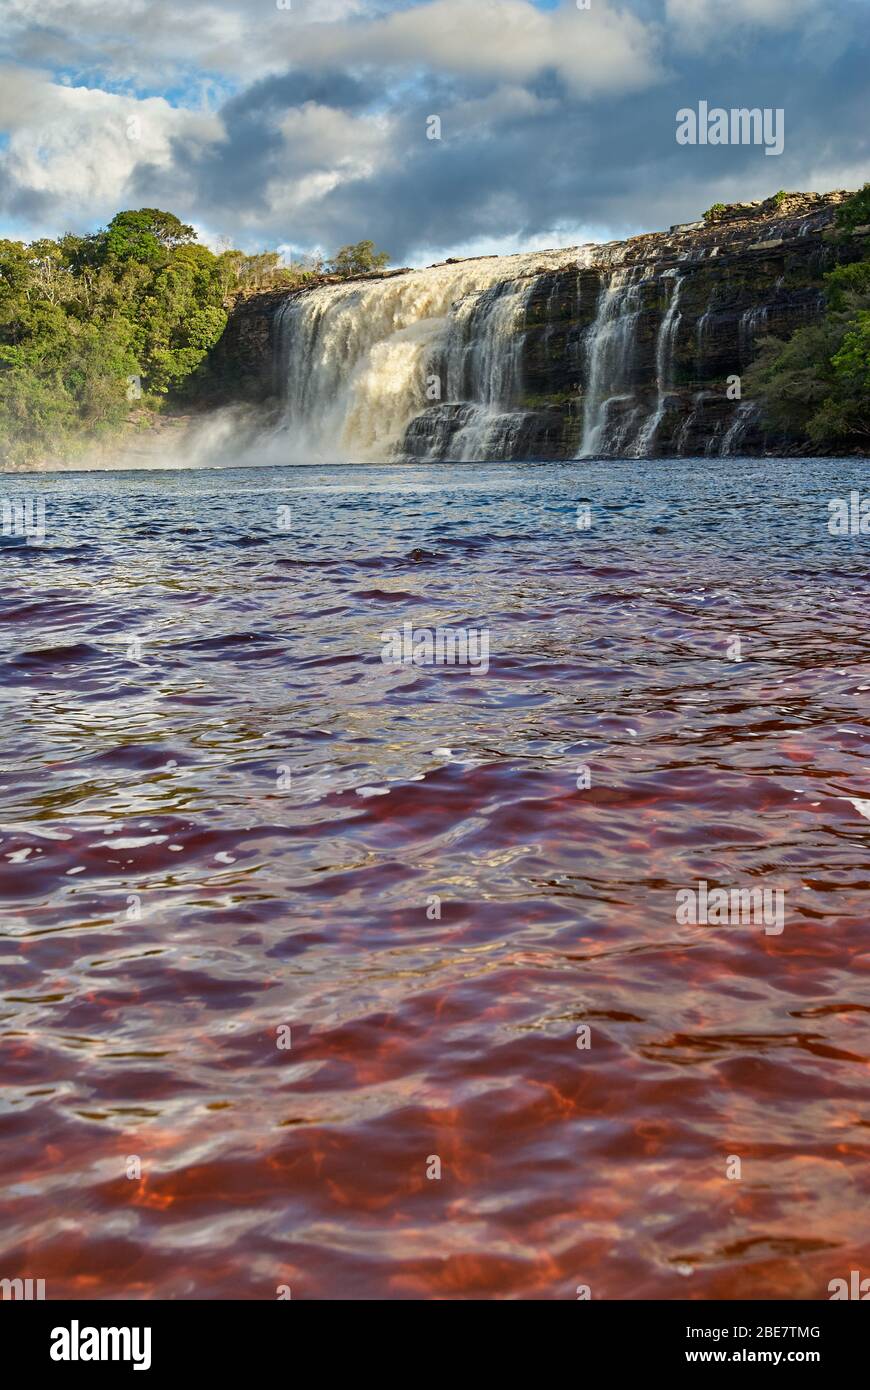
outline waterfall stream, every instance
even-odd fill
[[[755,402],[749,401],[742,401],[735,411],[733,421],[723,439],[719,451],[720,456],[726,456],[735,453],[740,442],[757,412],[757,406]]]
[[[593,247],[462,261],[376,280],[324,286],[288,298],[278,312],[276,327],[276,367],[286,384],[282,425],[292,456],[302,461],[382,461],[401,455],[406,433],[413,420],[442,401],[459,403],[461,408],[450,423],[443,416],[435,421],[428,440],[434,457],[485,458],[507,441],[518,420],[524,321],[527,302],[539,273],[588,261]]]
[[[604,434],[610,407],[616,402],[629,398],[628,377],[635,341],[637,323],[642,307],[642,278],[645,268],[640,264],[629,269],[616,268],[600,295],[596,318],[589,332],[587,343],[587,367],[583,427],[578,457],[590,457],[603,452]]]
[[[677,276],[674,281],[674,286],[666,313],[662,320],[657,339],[656,350],[656,380],[657,398],[656,407],[640,431],[633,452],[641,458],[649,454],[667,407],[667,389],[672,379],[674,347],[677,332],[681,318],[679,304],[683,280]]]
[[[723,354],[733,353],[735,371],[753,359],[758,338],[766,332],[784,276],[736,315],[722,301],[721,275],[699,296],[695,278],[718,249],[663,238],[654,251],[628,242],[478,258],[317,287],[288,295],[275,312],[273,328],[274,364],[283,406],[276,436],[283,455],[298,462],[477,461],[531,457],[648,457],[666,447],[681,451],[693,441],[711,453],[741,445],[758,421],[751,411],[726,412],[717,394]],[[689,357],[676,382],[675,356],[679,340]],[[662,306],[655,326],[654,303]]]
[[[748,364],[752,359],[756,346],[757,338],[765,332],[769,313],[769,305],[763,305],[750,307],[741,316],[738,327],[738,347],[741,364]]]

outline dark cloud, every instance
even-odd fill
[[[863,116],[867,45],[846,51],[826,70],[802,68],[787,50],[761,45],[748,63],[694,59],[663,85],[635,97],[582,102],[571,96],[552,74],[536,83],[537,104],[512,111],[509,100],[500,114],[474,122],[474,102],[485,104],[486,88],[441,83],[392,96],[385,108],[391,123],[391,157],[387,167],[340,184],[294,214],[292,225],[271,218],[265,188],[297,179],[306,168],[306,150],[289,148],[277,131],[280,118],[303,100],[314,100],[367,117],[376,99],[371,85],[334,74],[314,81],[296,73],[258,84],[226,107],[227,142],[205,151],[176,148],[175,174],[190,196],[184,212],[217,225],[233,225],[242,207],[263,217],[263,230],[284,241],[332,246],[369,235],[403,262],[420,247],[449,249],[476,239],[541,241],[558,226],[609,230],[616,236],[698,216],[712,201],[765,196],[781,187],[833,186],[841,175],[868,160],[868,143]],[[676,111],[701,99],[720,105],[784,108],[786,147],[781,157],[769,157],[758,147],[681,147],[675,143]],[[442,115],[442,141],[426,140],[426,118],[434,112]],[[141,192],[157,193],[146,179]]]
[[[782,187],[824,189],[867,178],[866,80],[870,43],[853,0],[832,0],[825,25],[809,40],[806,27],[729,31],[725,4],[722,37],[693,52],[676,29],[659,55],[660,69],[644,90],[589,98],[566,68],[543,67],[531,76],[428,69],[377,71],[372,63],[290,70],[262,77],[231,97],[220,110],[222,137],[211,142],[184,131],[173,139],[169,164],[137,164],[124,190],[127,203],[159,204],[242,245],[275,244],[329,248],[370,236],[403,264],[425,251],[446,254],[467,244],[545,244],[557,234],[623,235],[696,217],[714,201],[765,196]],[[784,108],[785,151],[771,158],[759,147],[684,147],[675,143],[676,111],[704,99],[712,105]],[[645,20],[665,18],[664,3],[637,0],[635,9]],[[426,139],[426,119],[434,114],[442,120],[442,140]]]
[[[281,75],[263,78],[227,102],[223,114],[229,127],[251,118],[261,119],[268,114],[279,115],[289,108],[310,102],[347,111],[356,111],[371,107],[382,96],[383,84],[374,77],[364,78],[340,70],[314,73],[291,71]]]
[[[54,204],[54,197],[49,191],[22,187],[11,189],[3,206],[13,221],[19,221],[25,225],[43,222],[50,218]]]

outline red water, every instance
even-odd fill
[[[4,546],[5,750],[3,759],[0,1276],[45,1278],[47,1297],[274,1299],[283,1285],[297,1298],[573,1299],[582,1284],[598,1299],[828,1298],[828,1280],[870,1267],[867,1236],[868,870],[868,538],[830,538],[826,502],[861,484],[859,461],[731,464],[695,463],[256,472],[27,478],[27,491],[47,498],[47,544]],[[383,666],[380,633],[405,621],[487,627],[489,672]],[[675,893],[699,882],[786,890],[784,928],[677,925]],[[576,504],[592,505],[592,529],[576,530]],[[277,505],[291,503],[292,531],[276,529]],[[725,656],[739,635],[743,661]]]

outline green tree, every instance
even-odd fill
[[[329,267],[332,273],[344,276],[350,276],[383,269],[390,261],[389,253],[376,251],[373,241],[364,240],[355,244],[342,247],[334,256]]]
[[[864,398],[865,407],[870,414],[870,309],[861,309],[844,337],[841,346],[831,360],[838,381],[844,389],[853,391],[856,396]]]
[[[822,447],[863,447],[870,436],[870,259],[840,265],[825,276],[826,312],[819,322],[799,328],[786,343],[772,336],[760,340],[758,357],[746,374],[747,391],[760,401],[768,423],[790,438]],[[870,183],[839,207],[836,220],[844,230],[870,223]]]
[[[865,183],[861,189],[839,207],[836,216],[837,225],[844,230],[851,231],[859,226],[870,225],[870,183]]]
[[[862,260],[839,266],[825,277],[826,298],[829,308],[835,311],[842,311],[847,309],[851,303],[860,304],[865,296],[870,296],[870,261]]]
[[[230,249],[217,256],[196,241],[193,228],[161,209],[146,208],[119,212],[105,229],[83,236],[70,233],[28,244],[0,238],[0,460],[15,464],[65,451],[101,432],[131,426],[168,401],[193,401],[205,388],[204,363],[225,328],[228,302],[236,291],[305,284],[319,270],[285,267],[275,250],[251,255]],[[139,377],[143,394],[134,407],[128,397],[129,377]]]
[[[0,307],[5,303],[7,307],[13,303],[18,296],[26,292],[31,279],[31,258],[24,243],[0,239]]]
[[[820,322],[799,328],[786,343],[772,336],[760,340],[758,357],[746,374],[747,392],[761,401],[767,421],[786,436],[821,446],[853,446],[870,436],[870,261],[835,269],[827,278],[830,308]]]
[[[106,253],[119,259],[135,259],[150,264],[158,264],[166,252],[195,240],[194,227],[184,224],[173,214],[155,208],[146,208],[135,211],[129,210],[118,213],[109,224],[105,236]]]
[[[220,336],[226,323],[226,312],[222,304],[224,293],[219,260],[203,246],[180,246],[169,255],[164,266],[157,270],[142,299],[136,319],[134,343],[148,390],[160,394],[179,387],[198,366]]]

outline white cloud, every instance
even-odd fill
[[[606,0],[596,0],[586,12],[567,0],[555,11],[541,11],[529,0],[428,0],[405,7],[352,0],[292,0],[292,8],[281,10],[267,0],[252,7],[250,0],[128,0],[121,9],[116,0],[3,0],[8,30],[20,62],[49,69],[62,67],[83,73],[102,71],[114,82],[154,85],[194,66],[201,73],[248,79],[291,66],[321,69],[368,64],[414,71],[426,68],[509,81],[524,81],[548,69],[559,73],[577,94],[635,90],[656,79],[658,31],[626,9],[617,10]]]
[[[354,115],[312,102],[285,111],[279,125],[294,170],[341,169],[355,176],[363,176],[389,157],[391,126],[389,119],[381,115]]]
[[[579,224],[569,226],[561,225],[545,228],[531,236],[512,233],[472,238],[451,246],[448,255],[459,258],[469,258],[495,255],[502,256],[535,252],[543,248],[552,250],[577,247],[593,243],[599,243],[609,238],[609,232],[604,227],[594,228]],[[407,257],[409,264],[416,266],[428,266],[444,259],[444,247],[423,244],[410,250]]]
[[[52,199],[51,226],[38,229],[57,232],[58,224],[83,227],[111,216],[123,204],[126,186],[137,165],[144,163],[166,168],[171,165],[173,137],[195,144],[217,139],[221,128],[217,116],[174,108],[160,96],[139,100],[94,89],[50,83],[28,73],[0,73],[0,119],[9,134],[8,146],[0,153],[0,183],[7,200],[21,194],[24,208],[33,195],[46,194]]]
[[[596,0],[584,11],[572,0],[546,11],[525,0],[292,0],[292,10],[279,10],[274,0],[3,0],[5,50],[17,53],[17,66],[0,73],[0,128],[9,138],[0,151],[0,211],[21,236],[103,225],[119,208],[157,203],[216,235],[226,233],[248,248],[282,241],[300,248],[373,236],[400,256],[434,260],[458,247],[473,253],[583,240],[598,235],[689,218],[712,201],[770,193],[770,169],[715,149],[684,160],[674,141],[674,113],[696,89],[725,105],[760,71],[772,94],[763,104],[786,105],[793,141],[775,176],[790,187],[858,183],[866,141],[860,115],[860,0],[628,0]],[[441,117],[443,141],[426,141],[426,116]]]
[[[559,74],[575,94],[594,96],[606,91],[623,92],[648,85],[661,75],[658,57],[658,31],[627,11],[616,11],[604,0],[598,0],[588,12],[566,2],[559,10],[541,11],[528,0],[432,0],[375,20],[337,25],[306,25],[285,34],[285,57],[294,63],[319,66],[373,64],[412,71],[424,67],[453,74],[516,82],[526,81],[550,70]]]
[[[667,15],[670,20],[685,27],[706,27],[714,25],[725,31],[734,23],[749,24],[764,28],[793,27],[803,11],[807,11],[817,5],[817,0],[666,0]]]
[[[248,80],[273,69],[275,49],[282,50],[282,64],[286,65],[286,46],[300,30],[313,24],[329,26],[355,16],[377,16],[384,7],[375,0],[293,0],[291,9],[279,9],[274,0],[122,0],[2,0],[6,45],[22,64],[53,70],[63,67],[81,75],[100,71],[111,82],[156,88],[195,71]]]

